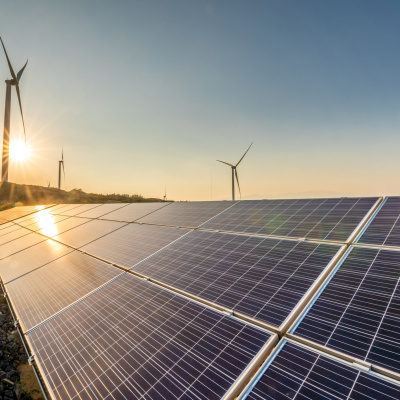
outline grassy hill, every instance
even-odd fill
[[[84,204],[97,203],[114,203],[153,202],[160,202],[163,200],[156,198],[144,198],[139,195],[135,195],[131,196],[127,195],[115,194],[104,195],[100,194],[86,193],[80,189],[74,189],[70,191],[59,190],[55,188],[50,188],[41,186],[18,184],[7,182],[0,182],[0,210],[12,207],[18,203],[22,205],[31,205],[69,203],[80,203]]]

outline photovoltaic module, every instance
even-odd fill
[[[400,399],[400,216],[400,197],[383,198],[346,198],[208,202],[105,204],[69,204],[17,207],[0,213],[0,274],[2,286],[34,367],[49,399],[239,399],[384,399]]]

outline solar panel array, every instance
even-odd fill
[[[400,243],[396,242],[397,220],[400,216],[399,198],[345,198],[339,199],[265,200],[261,201],[59,205],[40,209],[20,207],[0,215],[0,276],[8,299],[50,398],[57,399],[235,399],[301,399],[400,399]]]

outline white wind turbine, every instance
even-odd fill
[[[232,201],[236,200],[235,199],[235,187],[234,178],[236,177],[238,187],[240,195],[240,199],[241,197],[241,192],[238,177],[237,171],[237,167],[243,159],[249,150],[253,143],[254,142],[252,142],[249,147],[235,166],[229,163],[219,160],[217,160],[217,161],[225,164],[231,167],[232,173]]]

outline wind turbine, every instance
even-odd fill
[[[236,180],[237,182],[240,195],[240,199],[241,197],[241,192],[238,177],[237,171],[237,167],[243,159],[249,150],[253,143],[254,142],[252,142],[249,147],[235,166],[231,164],[220,160],[217,160],[217,161],[225,164],[231,167],[232,173],[232,201],[235,201],[235,190],[234,179],[236,175]]]
[[[12,78],[11,80],[6,80],[6,97],[5,106],[4,129],[3,140],[2,163],[2,182],[8,182],[9,149],[10,135],[10,122],[11,100],[11,86],[15,86],[19,104],[22,120],[25,138],[25,144],[26,142],[26,134],[21,102],[19,87],[19,82],[21,78],[23,72],[28,62],[28,60],[16,76],[15,74],[10,61],[3,42],[0,36],[1,41],[7,60],[7,61]]]
[[[58,184],[58,188],[60,191],[61,187],[61,165],[62,167],[62,168],[64,176],[64,184],[65,182],[65,172],[64,165],[63,152],[63,148],[62,150],[62,157],[60,161],[58,161],[59,163],[59,167]]]
[[[166,184],[165,187],[165,193],[163,197],[163,201],[167,201],[166,188]]]

